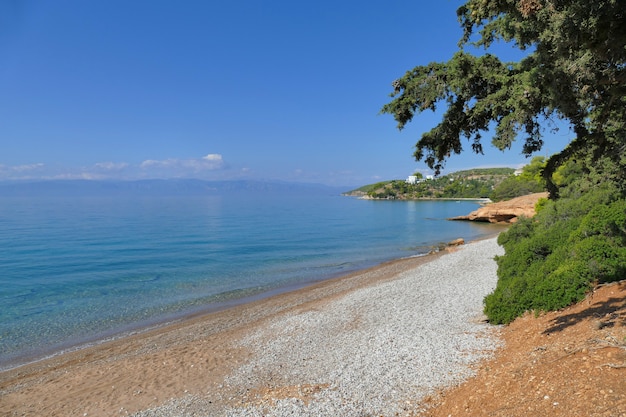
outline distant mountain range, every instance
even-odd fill
[[[30,181],[12,181],[0,182],[0,198],[7,197],[28,197],[39,196],[46,197],[61,196],[66,197],[99,196],[191,196],[211,195],[229,193],[254,193],[327,194],[340,194],[346,189],[318,184],[271,181],[238,180],[234,181],[209,181],[193,179],[151,179],[149,180],[121,181],[99,180],[62,180]]]

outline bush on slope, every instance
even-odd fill
[[[485,298],[485,312],[491,322],[497,324],[508,323],[528,311],[546,311],[559,309],[581,300],[595,284],[626,279],[626,200],[621,192],[609,182],[577,198],[565,198],[545,203],[534,219],[523,219],[500,236],[498,241],[505,249],[505,255],[497,257],[499,279],[496,290]]]

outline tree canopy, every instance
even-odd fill
[[[457,51],[448,62],[436,62],[416,67],[393,82],[392,101],[381,108],[383,113],[392,114],[401,129],[418,114],[426,110],[435,111],[440,104],[447,107],[440,124],[422,135],[416,145],[414,156],[439,174],[450,154],[463,151],[462,138],[469,140],[473,152],[483,152],[482,135],[493,131],[492,145],[502,150],[508,149],[519,136],[523,141],[523,153],[529,156],[543,147],[543,130],[550,127],[550,120],[565,119],[571,126],[575,136],[567,147],[547,160],[543,173],[552,198],[559,194],[551,174],[568,159],[580,155],[609,156],[623,167],[626,145],[626,0],[469,0],[456,11],[464,33]],[[490,52],[491,46],[498,41],[506,42],[527,53],[518,61],[504,62]],[[473,45],[486,50],[481,56],[464,51],[466,45]]]

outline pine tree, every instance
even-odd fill
[[[506,150],[520,136],[524,142],[523,151],[527,156],[541,149],[544,144],[542,133],[556,117],[570,122],[574,137],[567,147],[547,160],[543,174],[552,198],[558,197],[558,190],[551,176],[559,166],[572,157],[578,155],[609,156],[621,167],[625,167],[626,130],[626,0],[567,1],[561,0],[469,0],[456,11],[464,32],[457,51],[448,62],[436,62],[416,67],[393,82],[392,100],[382,108],[382,112],[392,114],[401,129],[419,113],[444,105],[447,109],[440,123],[422,136],[416,144],[414,156],[439,173],[450,155],[463,151],[462,138],[468,139],[474,152],[483,153],[482,137],[495,123],[495,132],[491,142],[499,149]],[[495,42],[505,42],[527,53],[519,61],[504,62],[490,52]],[[475,55],[464,50],[469,44],[484,49],[485,54]]]

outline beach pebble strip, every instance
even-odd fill
[[[215,410],[205,399],[190,397],[175,400],[159,408],[138,413],[137,417],[226,415],[231,417],[248,416],[415,416],[423,407],[419,400],[439,389],[459,383],[473,374],[471,365],[492,355],[499,344],[498,328],[479,321],[483,298],[494,289],[497,280],[495,256],[503,253],[495,237],[462,246],[456,251],[401,274],[398,278],[354,291],[328,304],[329,308],[309,309],[303,308],[294,314],[277,316],[270,324],[240,341],[243,346],[254,351],[253,359],[237,369],[226,379],[224,392],[236,392],[240,404],[231,404],[227,409]]]

